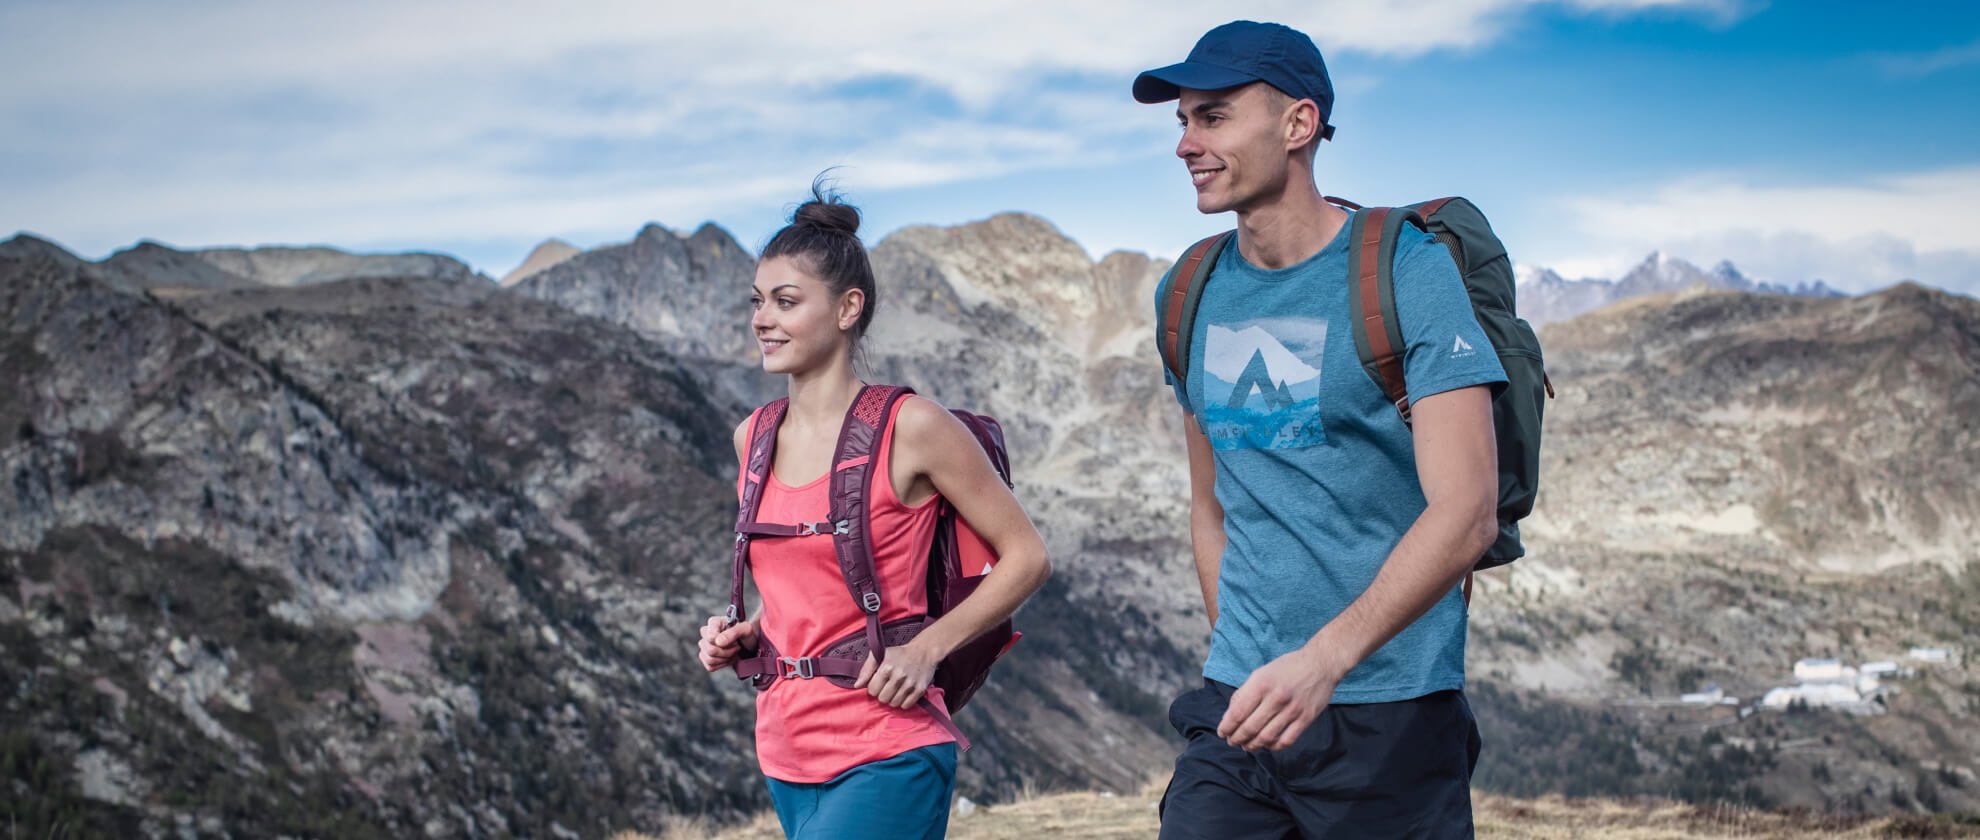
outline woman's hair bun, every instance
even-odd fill
[[[843,202],[836,191],[829,188],[825,173],[821,173],[812,185],[812,200],[805,202],[796,209],[792,217],[792,225],[815,228],[856,237],[861,219],[859,209]]]

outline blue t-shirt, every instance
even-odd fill
[[[1223,508],[1226,539],[1217,591],[1218,614],[1204,676],[1238,686],[1256,669],[1304,644],[1367,589],[1397,542],[1427,506],[1416,472],[1411,433],[1360,364],[1350,325],[1348,224],[1313,258],[1281,270],[1265,270],[1245,262],[1235,243],[1225,249],[1202,296],[1191,345],[1187,389],[1177,388],[1177,398],[1194,416],[1215,451],[1215,494]],[[1417,229],[1405,226],[1396,251],[1393,273],[1398,322],[1405,341],[1404,373],[1411,401],[1459,388],[1505,382],[1505,374],[1472,311],[1461,279],[1446,247]],[[1394,702],[1462,686],[1467,611],[1456,586],[1430,610],[1351,671],[1336,688],[1333,703]]]

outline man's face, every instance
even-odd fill
[[[1183,134],[1175,151],[1187,166],[1196,190],[1198,211],[1207,214],[1250,209],[1255,203],[1282,192],[1288,173],[1284,110],[1274,105],[1286,100],[1262,82],[1230,89],[1211,91],[1182,89],[1177,111]]]

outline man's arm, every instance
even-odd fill
[[[1185,413],[1185,436],[1191,484],[1191,505],[1190,524],[1192,552],[1209,622],[1214,630],[1218,616],[1217,591],[1221,560],[1227,539],[1224,528],[1224,511],[1215,494],[1215,467],[1212,447],[1193,417]]]
[[[1497,464],[1489,388],[1477,385],[1427,397],[1413,405],[1413,439],[1419,478],[1428,506],[1393,549],[1367,590],[1300,648],[1255,671],[1233,697],[1218,734],[1242,749],[1282,749],[1290,746],[1327,705],[1337,684],[1350,670],[1425,613],[1459,581],[1496,537]]]

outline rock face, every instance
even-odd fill
[[[630,242],[583,253],[526,277],[509,287],[514,293],[559,304],[576,312],[618,323],[658,339],[679,355],[738,363],[750,358],[754,345],[747,329],[748,287],[755,268],[751,256],[718,226],[705,225],[691,235],[680,236],[657,225],[648,225]]]
[[[1588,279],[1569,281],[1549,269],[1521,267],[1517,282],[1518,309],[1521,316],[1536,326],[1566,320],[1629,298],[1701,288],[1809,297],[1838,297],[1844,295],[1819,280],[1794,286],[1757,282],[1746,277],[1730,262],[1722,261],[1708,271],[1662,252],[1654,252],[1618,280]]]
[[[752,696],[728,674],[705,675],[693,661],[692,628],[723,602],[735,475],[729,429],[783,384],[760,373],[746,327],[750,256],[712,225],[685,237],[651,226],[629,243],[575,255],[508,288],[416,273],[277,288],[187,253],[145,245],[97,265],[25,236],[0,244],[0,595],[0,748],[23,827],[84,826],[101,835],[596,836],[690,816],[729,817],[764,805],[751,743]],[[1526,793],[1654,793],[1857,810],[1975,806],[1974,679],[1958,662],[1903,684],[1883,717],[1763,714],[1727,720],[1648,704],[1710,682],[1752,699],[1804,655],[1887,659],[1914,644],[1958,647],[1980,636],[1980,585],[1971,571],[1980,529],[1980,312],[1972,300],[1906,287],[1841,300],[1692,291],[1643,297],[1542,331],[1559,399],[1550,404],[1539,511],[1527,526],[1529,557],[1479,577],[1470,650],[1471,690],[1488,739],[1480,786]],[[874,246],[880,306],[865,352],[865,374],[1004,421],[1021,499],[1047,539],[1058,574],[1017,618],[1026,639],[959,719],[975,740],[958,785],[973,801],[997,801],[1022,787],[1136,790],[1174,756],[1164,708],[1197,675],[1207,635],[1187,546],[1187,487],[1178,411],[1152,351],[1151,294],[1166,264],[1119,252],[1096,262],[1044,220],[1014,214],[954,228],[908,228]]]

